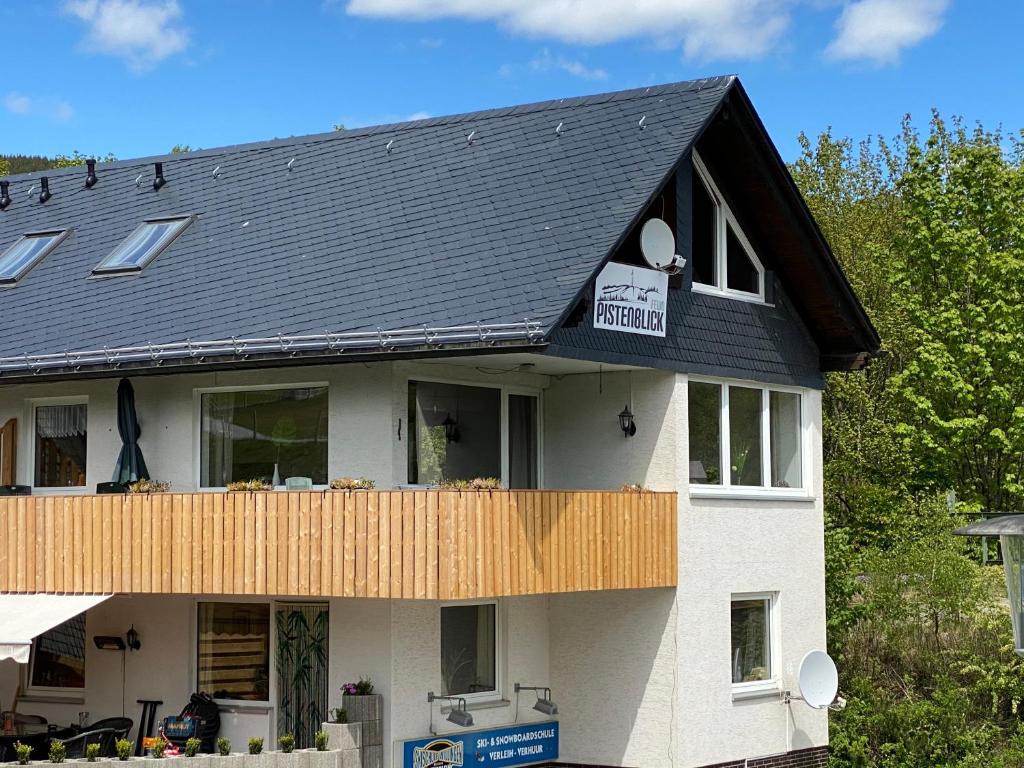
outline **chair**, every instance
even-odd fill
[[[97,721],[89,726],[89,730],[97,730],[110,729],[114,731],[114,736],[113,741],[127,738],[134,724],[132,718],[122,717],[109,717]]]
[[[312,489],[312,479],[308,477],[290,477],[285,480],[286,491],[306,491]]]
[[[60,741],[66,748],[66,758],[84,758],[86,746],[94,743],[100,745],[100,754],[104,756],[112,756],[114,752],[114,729],[110,728],[90,730]]]
[[[24,714],[11,711],[5,711],[0,714],[0,723],[9,717],[16,724],[48,724],[48,721],[45,717],[37,715]]]

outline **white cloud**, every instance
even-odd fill
[[[354,15],[409,20],[424,20],[447,17],[479,21],[494,21],[515,32],[556,39],[573,44],[599,44],[634,38],[648,38],[665,45],[681,45],[685,56],[692,59],[753,58],[763,55],[775,45],[789,24],[789,7],[794,0],[486,0],[347,0],[346,11]]]
[[[530,62],[530,69],[536,72],[548,72],[554,70],[559,70],[579,78],[590,80],[604,80],[609,76],[604,68],[591,68],[579,61],[567,59],[561,56],[554,56],[546,49]]]
[[[938,32],[943,22],[943,16],[949,5],[949,0],[857,0],[846,6],[836,23],[837,35],[825,51],[829,58],[840,60],[864,60],[879,65],[896,63],[904,49],[917,44]]]
[[[86,50],[108,54],[125,59],[130,67],[137,71],[147,70],[166,58],[184,50],[189,45],[189,33],[180,23],[182,12],[177,0],[68,0],[63,5],[65,13],[86,23],[89,29],[84,42]]]
[[[11,113],[19,115],[36,115],[62,122],[70,120],[74,115],[74,109],[69,103],[61,99],[49,97],[32,97],[16,92],[10,92],[5,97],[3,103],[6,110]]]
[[[432,116],[429,112],[423,111],[417,111],[408,116],[405,120],[411,121],[427,119]]]

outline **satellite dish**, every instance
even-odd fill
[[[674,237],[668,224],[660,218],[652,218],[645,222],[641,230],[640,243],[643,256],[649,265],[656,269],[664,269],[671,266],[676,259]]]
[[[802,698],[808,706],[817,709],[826,709],[835,701],[838,690],[838,673],[835,663],[826,652],[819,650],[813,650],[806,654],[801,662],[798,675],[798,684]]]

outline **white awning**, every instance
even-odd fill
[[[32,639],[108,599],[111,595],[6,594],[0,594],[0,660],[10,658],[19,663],[28,663]]]

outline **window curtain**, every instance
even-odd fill
[[[477,622],[477,647],[476,682],[478,686],[486,686],[485,690],[492,690],[496,688],[495,646],[496,606],[490,605],[486,605],[478,607]]]
[[[238,478],[231,477],[231,469],[233,462],[233,439],[237,429],[231,419],[235,406],[235,393],[227,392],[203,395],[203,423],[202,434],[205,444],[202,448],[202,454],[209,458],[202,463],[202,473],[201,484],[205,487],[221,487]]]
[[[509,487],[516,489],[532,489],[538,487],[537,457],[537,398],[532,396],[510,395],[508,400],[509,442]]]
[[[36,429],[37,439],[45,439],[51,441],[63,457],[67,458],[84,471],[86,464],[87,406],[83,404],[40,406],[36,408]]]
[[[278,708],[277,725],[278,735],[294,734],[296,748],[313,748],[315,734],[328,716],[328,642],[329,610],[326,604],[282,604],[276,610],[277,646],[276,662]]]

